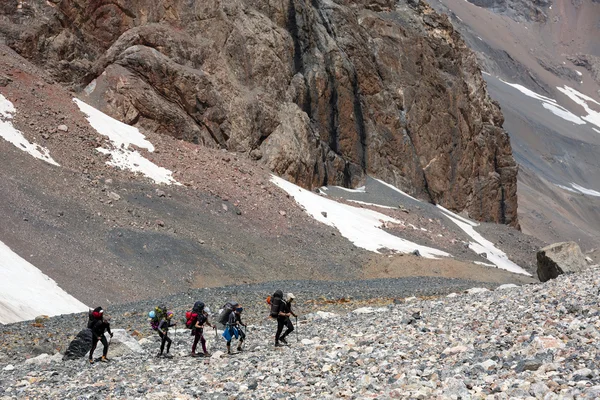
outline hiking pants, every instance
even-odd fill
[[[206,341],[203,335],[203,329],[196,329],[194,335],[195,336],[192,347],[192,353],[195,353],[198,341],[200,341],[202,346],[203,352],[207,354]]]
[[[285,317],[286,321],[284,323],[287,328],[285,332],[280,337],[280,339],[284,338],[289,334],[294,331],[294,327],[289,317]]]
[[[244,343],[245,338],[245,334],[241,327],[238,327],[237,329],[238,333],[239,341],[240,346],[243,341]],[[229,347],[234,336],[232,331],[232,339],[227,342],[227,346]],[[227,329],[233,329],[231,327]]]
[[[167,353],[169,353],[172,342],[172,341],[168,336],[168,332],[162,333],[160,331],[158,332],[161,339],[160,355],[161,354],[164,352],[165,343],[167,343],[167,350],[166,348]]]
[[[275,340],[277,344],[281,338],[283,338],[293,331],[294,329],[293,325],[289,317],[285,316],[279,316],[278,315],[277,320],[278,325]],[[282,335],[281,334],[284,327],[285,325],[287,328],[286,332]]]
[[[105,357],[107,356],[108,348],[109,344],[104,334],[101,335],[99,339],[96,335],[92,334],[93,338],[92,339],[92,346],[90,351],[89,358],[91,361],[93,358],[93,354],[97,346],[97,344],[99,340],[101,341],[104,347],[103,352],[103,356]]]

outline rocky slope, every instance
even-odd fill
[[[88,102],[121,120],[150,131],[195,143],[245,153],[278,174],[310,188],[324,184],[357,186],[367,174],[379,177],[422,198],[458,211],[465,210],[472,219],[517,225],[516,170],[508,137],[502,129],[503,118],[497,106],[489,98],[474,56],[445,17],[440,17],[423,2],[374,2],[226,1],[191,2],[181,1],[10,1],[0,7],[0,32],[8,45],[46,70],[59,82],[70,85]]]
[[[263,320],[266,310],[257,303],[245,306],[251,313],[246,351],[231,357],[222,355],[223,341],[209,337],[209,346],[214,355],[209,359],[184,357],[189,347],[189,336],[177,334],[174,359],[156,359],[157,337],[140,338],[141,350],[116,357],[108,364],[87,365],[85,360],[61,362],[59,357],[40,357],[23,362],[23,354],[5,354],[13,346],[3,343],[0,361],[0,398],[7,399],[30,397],[36,398],[107,397],[160,399],[165,398],[268,399],[281,397],[306,398],[457,398],[467,399],[534,398],[552,399],[571,398],[591,399],[600,396],[600,375],[597,342],[600,335],[600,309],[596,300],[600,273],[597,268],[578,275],[562,276],[551,282],[520,287],[501,287],[491,292],[482,289],[430,299],[407,298],[392,302],[381,299],[370,303],[344,300],[336,304],[333,297],[310,303],[301,296],[298,309],[303,310],[297,336],[290,338],[291,346],[279,349],[272,347],[273,322]],[[58,324],[48,321],[46,326],[37,328],[21,324],[8,327],[11,339],[43,331],[49,339],[62,334],[84,318],[69,321],[62,315]],[[131,312],[119,320],[137,326],[145,325],[143,312],[130,304]]]

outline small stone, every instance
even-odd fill
[[[121,196],[114,192],[109,192],[107,195],[108,198],[113,201],[117,201],[120,200]]]
[[[281,216],[286,216],[286,211],[280,210],[279,213]]]
[[[158,197],[166,197],[166,193],[162,190],[158,189],[157,188],[155,192]]]
[[[327,214],[328,216],[327,212],[324,211],[322,212],[321,213],[323,217],[327,218]]]
[[[10,364],[9,364],[2,369],[5,371],[11,371],[15,369],[14,365]]]
[[[166,226],[165,225],[165,222],[161,220],[157,220],[156,222],[157,226],[162,227]]]
[[[67,126],[63,124],[64,125],[60,125],[56,128],[60,131],[64,132],[68,132],[68,128]]]

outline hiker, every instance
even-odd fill
[[[279,301],[279,311],[277,315],[277,330],[275,340],[275,346],[278,347],[282,346],[282,342],[286,346],[288,344],[285,338],[287,335],[294,331],[294,327],[290,319],[290,315],[297,316],[292,310],[292,303],[296,297],[291,293],[287,293],[284,300]],[[287,328],[283,335],[281,334],[284,326],[288,327]]]
[[[204,325],[207,325],[214,329],[216,325],[213,325],[208,321],[209,311],[208,307],[204,307],[202,311],[196,318],[192,328],[192,336],[194,336],[194,339],[192,347],[191,355],[193,358],[201,355],[196,353],[196,349],[198,341],[200,341],[202,346],[203,353],[201,354],[205,357],[210,357],[211,355],[207,350],[206,345],[206,341],[203,334]]]
[[[104,317],[104,310],[100,307],[96,307],[90,314],[90,320],[88,323],[88,327],[92,332],[92,346],[89,355],[89,360],[90,364],[94,364],[93,354],[96,348],[98,341],[102,341],[103,347],[103,354],[100,360],[103,362],[108,362],[107,355],[109,344],[104,334],[106,330],[112,339],[113,335],[110,329],[110,324]]]
[[[171,327],[176,325],[176,323],[172,323],[173,312],[168,311],[165,316],[161,319],[157,328],[157,331],[161,339],[161,344],[160,351],[156,357],[162,357],[166,343],[166,353],[163,357],[170,358],[174,357],[169,353],[172,341],[168,336],[168,329]]]
[[[228,330],[227,354],[231,354],[231,342],[234,336],[239,339],[237,350],[239,352],[243,351],[243,343],[245,339],[245,333],[238,326],[248,327],[245,323],[243,323],[241,319],[242,307],[237,307],[234,311],[229,314],[229,318],[226,326],[226,330]]]

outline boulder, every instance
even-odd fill
[[[79,332],[75,339],[70,343],[64,355],[63,360],[72,360],[80,358],[89,353],[92,345],[92,331],[86,328]]]
[[[537,270],[538,278],[543,282],[553,279],[562,274],[567,274],[580,272],[589,266],[578,245],[574,242],[563,242],[547,246],[538,251],[537,256]]]
[[[61,361],[61,360],[63,356],[59,353],[57,353],[51,356],[51,355],[44,353],[35,357],[25,360],[25,364],[30,364],[41,365]]]
[[[129,354],[138,353],[142,353],[143,349],[136,339],[132,336],[124,329],[112,329],[113,336],[111,340],[107,333],[107,339],[110,339],[109,354],[110,357],[118,357]]]

